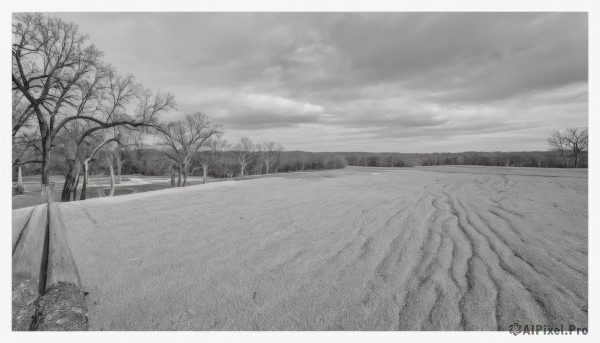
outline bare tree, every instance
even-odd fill
[[[21,92],[17,90],[12,90],[12,136],[14,137],[23,130],[31,131],[34,127],[33,116],[33,111],[27,100]]]
[[[19,92],[26,99],[29,110],[23,111],[23,116],[27,116],[29,112],[36,118],[40,135],[42,198],[48,202],[52,199],[49,178],[49,165],[50,153],[54,140],[62,129],[74,122],[86,123],[87,127],[78,141],[76,147],[80,145],[87,137],[100,130],[116,126],[127,126],[131,128],[152,125],[157,122],[159,113],[175,107],[174,97],[170,94],[159,93],[154,96],[149,90],[138,96],[139,102],[136,113],[132,116],[126,113],[125,108],[127,101],[119,97],[103,96],[109,94],[119,94],[112,86],[119,87],[119,82],[111,83],[119,78],[100,62],[102,54],[94,45],[88,43],[88,37],[79,33],[78,28],[75,24],[65,22],[60,19],[35,13],[14,14],[13,20],[12,69],[12,89]],[[72,187],[75,182],[76,163],[74,161],[72,171],[68,173],[65,185]],[[63,189],[63,200],[68,200],[70,191]],[[27,121],[18,118],[17,122]]]
[[[242,180],[246,179],[245,178],[245,173],[246,167],[256,159],[256,155],[257,149],[255,144],[247,137],[241,137],[240,142],[233,147],[233,151],[236,157],[237,157],[237,161],[240,167],[240,171]]]
[[[123,158],[123,147],[127,147],[131,145],[140,135],[140,133],[143,134],[143,131],[137,130],[129,130],[125,127],[121,126],[113,127],[113,133],[114,137],[119,137],[120,144],[114,145],[114,148],[112,152],[114,156],[114,160],[116,163],[116,173],[115,184],[120,184],[122,177],[122,167],[124,162],[127,160]]]
[[[566,142],[566,146],[568,147],[571,156],[574,160],[573,167],[577,169],[579,158],[581,154],[586,152],[588,148],[588,128],[570,128],[572,129],[567,129],[564,138]]]
[[[84,178],[82,187],[80,200],[86,200],[86,194],[88,181],[89,165],[91,161],[95,159],[95,155],[103,148],[108,145],[113,143],[119,144],[119,138],[111,137],[104,140],[94,148],[88,156],[84,159],[82,164],[83,166],[83,174]],[[114,181],[111,182],[114,184]]]
[[[261,144],[258,146],[260,150],[263,163],[265,164],[266,170],[266,174],[269,174],[273,167],[279,163],[283,149],[282,145],[276,145],[273,141]]]
[[[554,132],[548,140],[548,142],[553,150],[555,150],[559,152],[563,160],[564,166],[568,168],[567,159],[568,157],[573,158],[573,168],[577,168],[581,155],[587,151],[588,147],[588,128],[569,128],[571,129],[561,130]]]
[[[27,164],[40,163],[39,154],[39,140],[34,133],[32,134],[22,132],[17,135],[12,137],[12,167],[17,169],[17,177],[16,194],[23,194],[25,191],[25,187],[22,178],[22,167]]]
[[[15,14],[13,24],[12,67],[12,78],[13,90],[18,90],[27,100],[38,122],[41,137],[42,163],[42,195],[51,201],[48,162],[54,131],[55,116],[73,97],[72,91],[73,85],[83,78],[98,60],[102,53],[93,46],[86,44],[87,37],[79,34],[77,26],[64,22],[57,18],[51,18],[38,14]]]
[[[561,155],[563,162],[565,168],[568,167],[567,162],[567,150],[566,141],[563,135],[560,131],[555,131],[548,140],[548,144],[550,145],[552,149],[556,151]]]
[[[225,141],[223,141],[222,149],[220,153],[219,163],[221,168],[225,173],[229,179],[233,179],[238,164],[237,155],[235,151],[234,152],[234,147],[229,144]]]
[[[22,166],[26,164],[35,163],[41,163],[40,157],[35,156],[40,152],[39,147],[40,140],[37,137],[38,135],[33,124],[32,117],[33,112],[30,106],[27,106],[23,94],[18,91],[12,90],[12,166],[17,168],[17,179],[16,194],[22,194],[26,191],[22,179]]]
[[[156,132],[160,140],[158,144],[163,154],[177,165],[178,171],[178,177],[177,186],[186,186],[192,158],[208,141],[212,136],[219,136],[222,132],[220,125],[211,122],[205,114],[198,112],[184,116],[184,120],[170,122],[162,125],[156,128]]]
[[[62,201],[68,201],[69,195],[73,190],[80,168],[82,148],[85,144],[93,145],[95,140],[88,139],[96,134],[103,138],[95,141],[102,142],[106,133],[112,133],[115,138],[121,139],[121,132],[142,127],[152,127],[157,124],[158,114],[173,109],[175,105],[173,96],[169,94],[159,93],[155,95],[149,90],[143,91],[139,85],[135,84],[133,76],[129,75],[124,77],[120,76],[111,67],[100,67],[95,70],[93,82],[84,82],[79,102],[73,102],[77,106],[74,116],[66,117],[56,129],[60,130],[61,124],[75,126],[83,126],[82,130],[78,131],[69,144],[73,152],[67,162],[69,167],[63,190]],[[136,113],[132,116],[127,113],[127,106],[133,101],[138,101]],[[72,118],[80,118],[84,116],[89,118],[81,123],[77,119],[69,124],[68,120]]]
[[[111,150],[106,151],[105,157],[106,159],[106,165],[108,166],[110,175],[110,188],[109,195],[107,196],[111,197],[114,195],[115,185],[115,181],[114,164],[115,162],[114,149],[109,149]]]
[[[219,139],[210,139],[206,145],[206,150],[201,151],[200,158],[200,164],[203,171],[203,184],[205,184],[209,167],[219,162],[221,158],[222,153],[226,146],[226,142]]]

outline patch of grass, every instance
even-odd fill
[[[12,200],[12,209],[16,209],[39,205],[42,203],[39,185],[37,189],[29,190],[29,189],[20,195],[13,195]],[[124,195],[165,189],[171,188],[170,183],[166,182],[158,182],[156,183],[140,185],[125,186],[123,185],[115,188],[114,196]],[[97,191],[97,187],[89,187],[86,193],[86,199],[91,199],[101,197],[101,193]],[[61,202],[62,184],[57,184],[52,194],[53,201],[57,202]],[[101,187],[101,191],[106,197],[110,191],[110,187],[105,184]],[[189,185],[199,184],[199,181],[188,182]],[[82,192],[78,190],[77,195],[78,200]]]

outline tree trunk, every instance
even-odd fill
[[[76,180],[80,172],[81,164],[80,160],[77,158],[67,161],[68,171],[67,175],[65,177],[65,181],[61,197],[61,202],[66,202],[71,201],[71,197],[76,183]]]
[[[171,164],[170,169],[171,183],[171,187],[175,187],[175,173],[172,165]]]
[[[81,200],[85,200],[86,198],[86,192],[88,180],[88,160],[86,159],[83,163],[83,172],[84,178],[81,192],[80,199]]]
[[[109,164],[110,178],[110,191],[108,196],[111,197],[114,195],[115,185],[114,168],[112,164],[112,163]]]
[[[75,201],[77,200],[77,190],[80,177],[80,173],[81,171],[79,170],[76,176],[74,188],[73,186],[73,193],[72,200]]]
[[[244,173],[245,165],[243,164],[241,164],[241,179],[244,180]]]
[[[185,187],[187,183],[188,170],[188,167],[186,163],[183,163],[182,166],[182,174],[183,178],[182,185],[180,186]]]
[[[578,156],[578,154],[576,153],[574,153],[574,164],[573,168],[577,168]]]
[[[41,198],[43,202],[49,203],[53,202],[52,195],[52,190],[49,179],[50,172],[49,167],[49,161],[51,145],[51,134],[48,130],[47,124],[43,123],[40,123],[41,128],[40,129],[42,140],[41,144],[42,146],[41,180]]]
[[[115,150],[115,156],[117,168],[116,171],[117,176],[115,182],[116,184],[120,184],[121,180],[122,161],[121,160],[119,150]]]
[[[25,190],[25,189],[22,178],[22,168],[20,165],[18,168],[17,184],[17,188],[21,190],[24,194]]]
[[[207,183],[206,182],[207,175],[207,171],[208,165],[206,164],[202,164],[203,172],[203,184]]]
[[[180,163],[178,166],[178,175],[177,186],[180,187],[181,187],[182,183],[182,166]]]

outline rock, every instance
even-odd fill
[[[37,308],[32,325],[31,330],[44,331],[83,331],[87,330],[87,308],[83,292],[80,288],[74,285],[66,283],[57,283],[50,287],[42,297],[37,301]]]

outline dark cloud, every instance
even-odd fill
[[[408,141],[415,152],[445,149],[468,150],[475,146],[498,145],[492,150],[506,150],[522,144],[520,150],[545,149],[545,135],[564,126],[582,126],[587,124],[588,98],[588,21],[586,13],[60,13],[54,14],[77,23],[105,53],[106,59],[124,72],[131,72],[148,87],[175,92],[181,113],[202,110],[225,125],[227,137],[232,140],[245,136],[279,140],[292,149],[335,150],[399,151]],[[181,114],[172,114],[164,119],[177,118]]]

